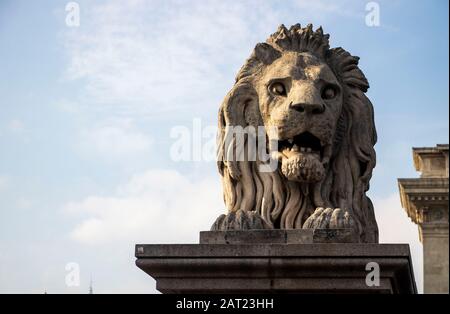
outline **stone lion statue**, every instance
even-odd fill
[[[365,94],[369,87],[368,81],[358,66],[359,59],[341,48],[329,48],[329,34],[324,34],[321,27],[314,31],[311,24],[303,28],[297,24],[288,29],[283,25],[263,43],[257,44],[252,53],[238,73],[234,85],[225,98],[220,108],[218,123],[218,167],[222,178],[224,198],[228,213],[220,216],[212,226],[212,230],[331,228],[351,228],[357,233],[360,242],[378,242],[378,230],[371,201],[365,194],[376,162],[374,146],[377,139],[372,104]],[[277,163],[275,171],[261,171],[260,165],[267,162],[258,157],[254,160],[229,158],[228,151],[237,145],[237,139],[227,140],[230,126],[271,128],[272,132],[265,132],[267,150],[271,160]],[[272,142],[277,144],[277,149],[269,152]],[[242,145],[247,146],[250,139],[246,136]]]

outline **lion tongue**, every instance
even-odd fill
[[[320,160],[320,155],[316,153],[310,152],[309,153],[303,152],[296,152],[293,150],[283,150],[283,155],[285,156],[281,161],[281,170],[284,175],[287,179],[291,181],[304,182],[317,182],[321,180],[324,176],[325,170],[321,161]]]

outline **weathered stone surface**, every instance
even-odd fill
[[[175,245],[136,245],[136,265],[155,279],[157,289],[164,293],[416,293],[414,277],[408,245],[396,244],[334,244],[197,244]],[[380,268],[380,279],[379,286],[368,286],[365,281],[370,269],[366,271],[367,263],[376,262]]]
[[[200,244],[246,244],[281,243],[293,243],[287,241],[295,241],[294,243],[304,244],[311,243],[313,242],[313,234],[312,230],[298,230],[297,237],[292,237],[288,239],[288,230],[274,230],[256,230],[234,231],[206,231],[200,232]]]
[[[237,75],[235,84],[223,101],[219,113],[218,163],[224,189],[224,198],[229,217],[222,217],[212,230],[239,230],[240,225],[247,230],[255,221],[258,228],[261,224],[258,220],[247,219],[248,223],[233,214],[238,211],[255,212],[273,229],[326,229],[347,228],[354,229],[359,238],[359,242],[378,243],[378,230],[371,202],[366,195],[375,161],[375,148],[376,136],[372,105],[365,93],[370,86],[358,65],[359,58],[351,55],[342,48],[329,48],[328,37],[320,28],[314,31],[311,24],[303,28],[298,24],[288,29],[283,25],[263,43],[257,44],[253,52]],[[259,130],[263,126],[264,133],[255,137],[249,130]],[[268,154],[272,157],[266,160],[262,157]]]
[[[413,148],[413,152],[414,164],[417,171],[421,172],[420,178],[406,179],[398,179],[401,200],[402,206],[406,211],[411,220],[419,226],[419,236],[420,240],[423,244],[424,268],[424,293],[449,293],[449,205],[448,201],[449,185],[449,146],[440,144],[435,147],[429,147]]]
[[[223,230],[231,231],[232,230],[239,230],[270,229],[270,227],[265,221],[257,212],[253,211],[249,211],[237,210],[236,212],[231,212],[227,215],[222,214],[222,215],[218,217],[211,228],[212,231]]]
[[[358,236],[355,233],[353,229],[315,229],[314,231],[313,242],[316,243],[355,243],[359,242]]]
[[[359,240],[352,229],[300,229],[273,229],[271,230],[256,230],[222,231],[206,231],[200,232],[200,244],[251,244],[264,243],[268,244],[272,243],[285,244],[301,244],[324,243],[357,243]]]

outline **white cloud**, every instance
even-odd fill
[[[374,199],[374,206],[379,229],[380,243],[406,243],[410,245],[413,265],[417,287],[420,293],[423,291],[423,256],[422,245],[419,240],[418,229],[417,225],[410,220],[405,211],[401,206],[400,202],[400,198],[398,194],[393,194],[385,198]]]
[[[94,126],[80,130],[78,148],[82,154],[89,156],[100,157],[105,160],[112,161],[120,160],[122,158],[148,153],[152,143],[150,136],[142,132],[134,126],[133,120],[129,119],[108,119],[98,123]]]
[[[203,108],[211,99],[215,100],[223,96],[223,91],[231,86],[233,77],[256,43],[262,41],[282,23],[288,23],[292,14],[290,7],[278,5],[278,2],[251,1],[240,2],[206,1],[110,1],[106,4],[96,5],[84,4],[82,8],[84,14],[81,21],[82,27],[66,30],[64,34],[64,40],[69,59],[67,78],[76,80],[83,79],[85,98],[82,102],[91,109],[107,108],[120,113],[152,113],[179,108]],[[313,12],[319,13],[323,20],[324,12],[331,15],[342,10],[338,5],[327,2],[296,1],[299,8],[299,19]]]
[[[126,184],[119,186],[114,194],[109,196],[90,196],[79,202],[73,202],[66,205],[65,210],[73,215],[78,214],[85,216],[71,233],[72,238],[79,242],[90,245],[118,243],[146,243],[195,242],[198,238],[198,231],[203,230],[208,230],[217,216],[224,211],[224,206],[221,201],[220,178],[206,178],[198,182],[192,182],[178,172],[171,170],[150,170],[145,173],[133,176]]]
[[[89,25],[84,25],[85,33],[76,32],[68,34],[67,45],[70,56],[70,64],[67,74],[70,79],[86,79],[85,93],[87,98],[98,107],[111,106],[117,111],[134,112],[164,110],[169,106],[174,107],[183,105],[187,96],[194,90],[198,93],[206,93],[205,85],[218,74],[213,65],[196,51],[198,38],[202,33],[190,32],[191,27],[183,24],[186,14],[181,14],[179,21],[175,22],[178,10],[168,10],[168,6],[161,2],[145,2],[137,1],[132,3],[112,1],[105,5],[95,7],[90,10]],[[195,24],[206,22],[204,17],[199,17],[200,21]],[[203,23],[204,31],[209,29]]]

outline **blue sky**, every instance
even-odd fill
[[[155,292],[153,281],[134,266],[133,247],[135,243],[168,243],[197,242],[198,230],[206,230],[223,209],[220,181],[213,161],[177,162],[170,158],[170,148],[174,141],[169,131],[178,125],[192,128],[193,118],[200,118],[203,127],[215,125],[220,102],[231,87],[236,73],[257,42],[263,41],[281,24],[312,23],[331,35],[330,46],[340,46],[361,57],[360,64],[371,85],[368,95],[374,105],[378,135],[377,162],[369,193],[375,204],[382,242],[410,242],[418,284],[421,285],[421,250],[416,228],[401,210],[396,178],[418,176],[413,167],[411,151],[412,146],[433,146],[438,143],[448,143],[448,55],[448,1],[377,1],[380,7],[380,27],[368,27],[365,23],[366,1],[232,1],[77,1],[80,8],[80,27],[66,26],[66,1],[4,1],[0,3],[0,146],[0,292],[51,293],[86,293],[92,275],[95,292]],[[81,279],[79,287],[67,287],[65,265],[70,262],[79,263]]]

